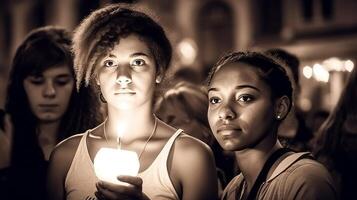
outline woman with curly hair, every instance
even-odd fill
[[[204,143],[161,121],[153,114],[154,94],[156,86],[160,83],[170,62],[172,51],[170,43],[162,27],[145,13],[123,5],[111,5],[93,12],[84,20],[76,30],[74,40],[75,64],[77,75],[77,88],[83,84],[97,86],[100,91],[102,101],[106,103],[108,115],[105,121],[97,127],[70,138],[61,143],[52,153],[49,174],[49,193],[52,199],[179,199],[215,199],[217,195],[217,185],[214,159],[210,148]],[[140,163],[140,168],[137,176],[119,176],[114,178],[127,184],[121,184],[99,180],[95,173],[93,163],[97,152],[102,148],[117,148],[119,144],[121,149],[136,152]],[[116,135],[120,124],[121,136]]]

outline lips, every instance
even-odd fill
[[[217,132],[223,140],[228,140],[236,137],[237,135],[238,134],[242,132],[242,129],[240,127],[232,125],[223,124],[223,125],[218,126]]]
[[[39,104],[39,107],[44,108],[53,108],[58,107],[58,104]]]
[[[228,131],[241,131],[241,128],[238,126],[231,125],[227,124],[223,124],[225,125],[222,125],[218,127],[217,132]]]
[[[132,89],[122,88],[124,89],[120,89],[114,93],[115,95],[120,94],[130,94],[131,95],[135,94],[135,91],[131,90]]]

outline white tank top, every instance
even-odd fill
[[[94,194],[96,191],[95,183],[99,181],[94,172],[94,167],[88,152],[86,139],[91,130],[84,133],[76,152],[66,177],[65,182],[66,199],[71,200],[95,200],[96,198]],[[183,131],[179,128],[171,137],[151,165],[145,170],[137,175],[143,179],[143,186],[142,184],[143,191],[150,199],[161,200],[159,199],[178,200],[179,198],[169,176],[167,168],[167,160],[172,146],[175,140]]]

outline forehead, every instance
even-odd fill
[[[132,34],[126,37],[122,37],[119,41],[109,53],[109,54],[113,54],[117,56],[122,55],[131,55],[131,54],[140,52],[145,54],[149,56],[152,56],[150,49],[147,42],[139,36]]]
[[[224,80],[228,80],[227,81],[231,80],[252,82],[256,82],[260,80],[259,73],[258,69],[255,67],[249,64],[238,62],[236,63],[230,63],[222,66],[217,69],[213,77],[211,84],[218,83]]]
[[[258,68],[249,64],[239,62],[237,63],[232,63],[225,65],[224,65],[217,70],[212,79],[210,87],[219,88],[219,87],[226,88],[234,87],[234,88],[239,85],[248,85],[263,89],[265,90],[270,88],[266,84],[262,79],[260,73],[261,75],[261,73]]]
[[[37,74],[31,74],[28,76],[46,76],[50,77],[60,75],[71,75],[72,77],[72,73],[69,66],[66,64],[61,64],[53,66],[52,66],[46,69],[41,72],[35,73]]]

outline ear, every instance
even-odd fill
[[[275,118],[278,120],[283,120],[287,115],[289,113],[289,109],[291,104],[290,99],[286,96],[282,96],[284,97],[280,97],[276,102],[275,109]]]
[[[99,77],[97,76],[95,76],[95,81],[98,86],[100,86],[100,84]]]
[[[163,75],[163,73],[161,69],[160,69],[156,75],[155,83],[156,82],[158,84],[162,81]]]

